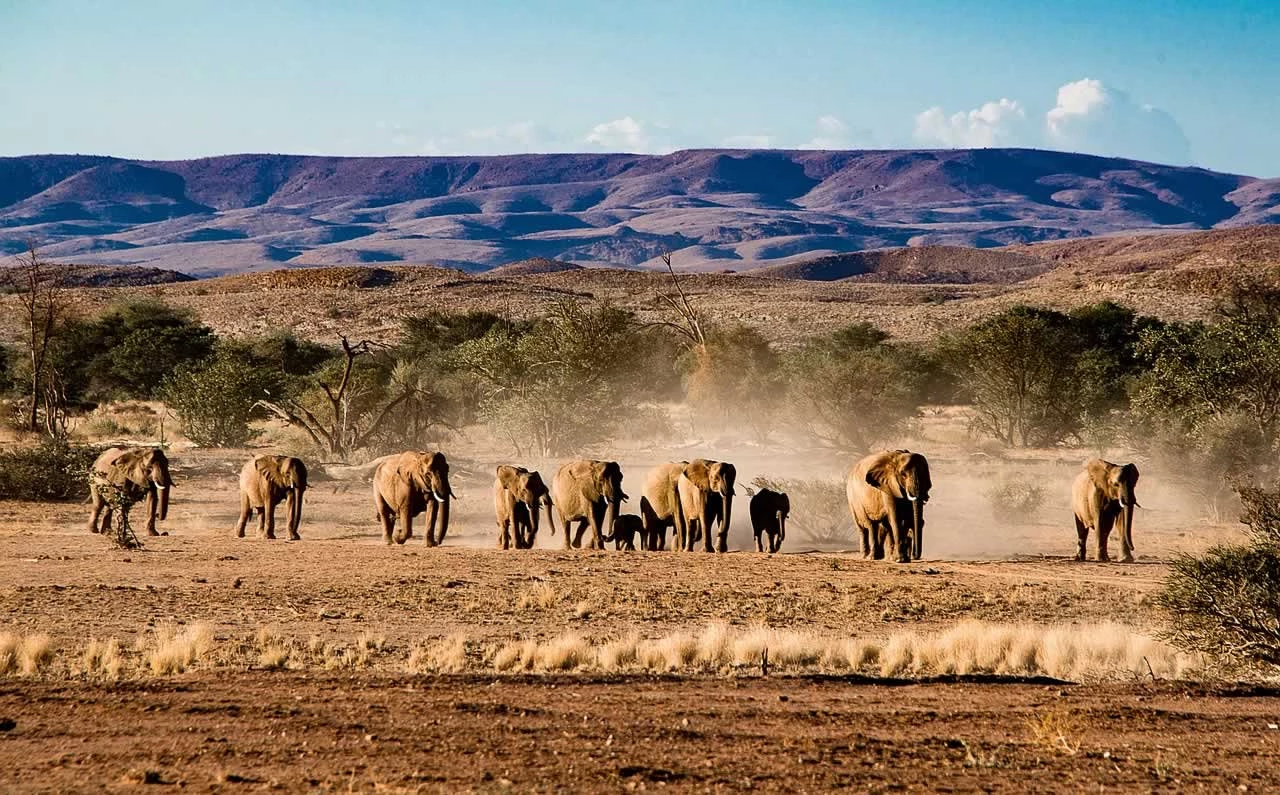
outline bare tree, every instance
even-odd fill
[[[18,297],[30,367],[30,408],[28,418],[28,429],[34,432],[39,429],[39,407],[45,405],[47,431],[53,436],[59,427],[65,427],[65,419],[62,415],[65,407],[59,380],[55,374],[49,373],[49,349],[66,312],[66,301],[62,284],[62,269],[43,260],[40,256],[34,241],[28,241],[27,253],[17,256],[17,263],[6,270],[6,280]]]
[[[345,335],[341,340],[343,364],[326,379],[323,375],[316,380],[315,387],[319,394],[322,410],[313,411],[306,406],[302,398],[289,397],[279,402],[260,400],[258,404],[290,424],[303,429],[320,449],[339,460],[346,460],[350,453],[367,445],[391,416],[395,409],[415,396],[418,385],[414,380],[393,379],[394,393],[372,413],[354,404],[361,395],[356,394],[353,376],[357,359],[371,354],[377,344],[366,340],[353,344]]]
[[[684,345],[695,353],[700,361],[707,353],[707,338],[703,328],[702,318],[684,291],[672,264],[672,255],[668,251],[660,256],[670,275],[672,284],[676,292],[674,295],[659,292],[659,297],[675,315],[676,319],[660,321],[656,324],[675,330],[683,339]]]

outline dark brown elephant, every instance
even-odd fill
[[[770,554],[778,552],[785,537],[785,528],[790,509],[789,499],[787,494],[764,488],[752,496],[749,505],[749,512],[758,553],[765,551],[762,535],[767,536]]]
[[[643,520],[640,516],[633,514],[622,514],[616,518],[613,525],[612,532],[616,550],[636,551],[636,546],[635,542],[637,538],[643,539],[645,530]]]
[[[428,546],[436,546],[443,542],[448,529],[451,499],[455,498],[449,484],[449,466],[443,452],[406,451],[402,453],[388,456],[380,461],[373,473],[373,486],[375,509],[386,543],[404,544],[412,535],[412,518],[429,509],[425,541]],[[435,533],[438,519],[440,532]]]
[[[1108,561],[1108,537],[1117,519],[1120,523],[1121,563],[1133,562],[1132,520],[1134,507],[1138,505],[1135,494],[1135,488],[1139,478],[1139,471],[1133,463],[1118,465],[1099,459],[1092,459],[1084,463],[1084,471],[1079,474],[1073,485],[1073,509],[1078,538],[1077,560],[1085,561],[1087,540],[1090,531],[1096,531],[1099,561]]]
[[[640,513],[644,526],[640,539],[640,547],[644,550],[657,551],[665,549],[667,528],[674,529],[677,540],[685,535],[685,525],[678,492],[678,481],[688,461],[659,464],[647,473],[640,502]]]
[[[612,539],[611,531],[621,503],[629,498],[622,490],[622,473],[618,462],[584,459],[564,463],[557,471],[552,484],[552,499],[565,533],[565,548],[579,547],[584,533],[589,526],[592,532],[591,549],[604,549],[604,542]],[[576,534],[570,532],[572,523],[578,523]]]
[[[677,531],[678,548],[692,551],[696,539],[700,534],[706,552],[718,551],[722,553],[727,551],[727,536],[731,520],[733,500],[735,495],[736,468],[732,464],[704,459],[695,459],[684,466],[677,484],[680,503],[685,522],[685,531],[682,535]],[[717,522],[719,529],[714,550],[712,534]]]
[[[894,545],[899,563],[921,558],[923,546],[924,510],[932,486],[927,461],[923,455],[906,450],[876,452],[862,459],[854,466],[847,481],[846,494],[854,521],[861,533],[863,555],[878,559],[884,559],[886,538]]]
[[[539,528],[540,509],[544,507],[553,536],[556,527],[552,515],[552,502],[548,488],[537,471],[530,471],[522,467],[499,465],[496,470],[494,488],[495,510],[499,533],[498,546],[503,549],[510,549],[514,543],[515,549],[529,549],[534,546]]]
[[[150,536],[160,535],[155,528],[156,520],[166,520],[169,501],[169,490],[172,486],[167,457],[160,448],[138,448],[112,447],[101,453],[92,466],[90,476],[90,495],[92,508],[89,524],[91,533],[110,532],[113,508],[107,499],[112,486],[123,492],[124,498],[132,502],[144,498],[147,516],[145,531]]]
[[[275,539],[275,512],[279,502],[286,502],[286,523],[289,540],[301,540],[298,530],[302,517],[304,496],[308,483],[308,470],[300,458],[286,456],[259,455],[244,464],[239,477],[241,509],[236,529],[237,537],[243,538],[249,517],[256,510],[259,516],[258,524],[259,534],[268,539]]]

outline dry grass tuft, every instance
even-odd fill
[[[111,681],[118,680],[123,670],[124,662],[119,641],[115,637],[104,642],[96,639],[91,639],[84,652],[82,658],[83,672],[89,676],[98,676]]]
[[[468,638],[462,634],[455,634],[445,638],[429,641],[414,647],[409,656],[408,669],[410,673],[458,673],[467,669],[468,662],[467,649]]]
[[[211,650],[213,642],[213,631],[204,623],[195,623],[180,629],[174,624],[160,624],[154,628],[150,640],[139,638],[139,646],[151,671],[157,675],[181,673],[197,662]]]
[[[1027,726],[1032,738],[1035,743],[1053,751],[1073,756],[1079,752],[1082,744],[1079,737],[1084,727],[1082,721],[1073,713],[1061,709],[1037,713],[1027,719]]]
[[[256,634],[256,641],[258,652],[258,663],[264,668],[271,670],[279,670],[288,667],[293,651],[291,642],[280,635],[275,627],[261,626]]]
[[[527,640],[525,641],[513,641],[505,644],[496,651],[492,658],[492,666],[499,671],[526,671],[531,670],[538,646],[537,641]]]
[[[517,610],[527,610],[533,608],[537,608],[545,610],[553,608],[560,601],[560,595],[550,583],[543,583],[534,588],[522,591],[517,598],[516,604]]]
[[[18,669],[18,653],[21,646],[21,638],[13,633],[0,633],[0,676],[7,675]]]
[[[32,676],[41,672],[53,660],[53,653],[50,636],[43,634],[24,636],[18,652],[18,665],[21,672],[24,676]]]

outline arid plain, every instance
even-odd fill
[[[497,551],[491,492],[493,465],[512,460],[509,450],[480,431],[446,443],[458,499],[445,547],[385,546],[377,533],[369,485],[359,467],[316,466],[299,543],[234,537],[237,471],[251,451],[170,450],[175,483],[169,517],[141,551],[121,551],[85,529],[88,505],[0,502],[0,633],[14,662],[0,692],[0,789],[10,791],[127,790],[250,791],[746,790],[1075,791],[1083,789],[1265,791],[1279,786],[1280,702],[1266,686],[1241,684],[1156,640],[1163,620],[1150,601],[1172,557],[1239,536],[1238,526],[1215,515],[1180,472],[1144,462],[1134,564],[1076,563],[1067,489],[1090,449],[1008,450],[970,438],[960,409],[927,408],[899,443],[929,454],[935,486],[927,511],[924,560],[906,565],[862,560],[853,539],[808,536],[798,503],[782,555],[755,553],[745,510],[736,511],[728,555],[566,550],[544,525],[535,551]],[[904,340],[922,339],[1016,302],[1068,307],[1109,298],[1167,318],[1200,317],[1226,274],[1274,263],[1277,234],[1268,229],[1118,244],[1048,244],[1036,253],[1062,265],[1016,284],[831,283],[718,275],[690,276],[687,283],[713,316],[756,325],[781,345],[856,320],[871,320]],[[393,336],[400,316],[431,308],[480,308],[532,315],[556,297],[610,300],[641,313],[656,313],[659,275],[595,270],[490,277],[396,267],[264,273],[171,285],[79,290],[75,300],[87,311],[128,295],[154,295],[191,308],[222,334],[286,327],[320,339]],[[758,476],[841,480],[856,453],[733,434],[705,438],[682,426],[668,444],[621,441],[604,452],[621,462],[633,512],[645,470],[662,461],[705,455],[737,462],[742,485]],[[1009,476],[1043,485],[1044,505],[1014,522],[993,515],[987,492]],[[294,442],[279,430],[268,437],[280,448]],[[520,461],[548,473],[558,461]]]

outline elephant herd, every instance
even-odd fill
[[[645,475],[638,515],[621,513],[621,504],[629,499],[622,486],[623,474],[618,462],[579,458],[560,465],[548,486],[539,472],[512,465],[497,466],[494,483],[494,505],[500,549],[531,549],[535,544],[543,512],[554,535],[558,516],[565,549],[580,547],[589,529],[588,548],[602,550],[609,541],[619,550],[665,551],[669,529],[675,550],[725,553],[736,489],[736,468],[729,463],[705,459],[658,464]],[[884,559],[888,553],[902,563],[922,558],[925,508],[932,488],[928,462],[922,454],[906,450],[886,450],[866,456],[853,465],[846,482],[846,495],[865,558]],[[385,543],[403,544],[413,536],[413,519],[426,513],[425,544],[433,547],[445,541],[454,494],[449,484],[449,464],[443,452],[407,451],[377,459],[372,472],[374,507]],[[124,496],[123,507],[142,500],[146,514],[145,532],[157,536],[156,521],[166,519],[172,482],[166,456],[160,448],[112,448],[100,454],[90,472],[91,532],[106,532],[117,503],[109,498],[113,490]],[[1122,562],[1133,561],[1132,525],[1138,469],[1133,463],[1119,465],[1092,458],[1072,484],[1072,501],[1078,540],[1076,560],[1084,560],[1089,533],[1097,536],[1098,560],[1108,561],[1108,537],[1118,521]],[[275,539],[275,512],[285,502],[288,539],[298,540],[308,475],[304,461],[290,456],[257,455],[245,463],[239,474],[240,508],[235,535],[243,538],[249,517],[257,511],[259,535]],[[766,488],[752,493],[748,510],[757,551],[775,553],[781,549],[791,508],[787,494]]]

